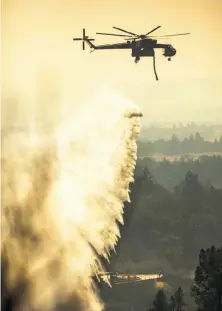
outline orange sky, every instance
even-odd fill
[[[207,120],[210,111],[220,109],[222,94],[221,86],[222,82],[222,0],[155,0],[138,0],[134,2],[114,0],[110,1],[32,0],[2,0],[2,27],[3,87],[4,94],[14,92],[25,93],[28,87],[30,93],[34,92],[36,85],[36,75],[45,75],[46,70],[52,70],[60,81],[60,87],[63,98],[76,103],[85,100],[86,88],[89,93],[103,84],[108,84],[131,97],[139,104],[145,113],[144,122],[171,121],[176,120],[180,121],[200,118]],[[81,42],[72,42],[72,37],[81,36],[82,28],[86,28],[87,34],[94,36],[97,31],[104,32],[112,32],[112,26],[116,26],[138,33],[145,33],[158,25],[162,25],[162,29],[157,30],[156,34],[163,34],[179,32],[191,32],[190,36],[179,37],[161,41],[171,43],[177,50],[177,54],[170,63],[158,51],[157,56],[157,69],[160,80],[156,82],[153,74],[152,59],[143,58],[139,64],[135,65],[130,51],[96,51],[91,54],[87,51],[81,51]],[[119,38],[96,36],[96,44],[120,42]],[[222,122],[222,117],[216,113],[214,118]]]

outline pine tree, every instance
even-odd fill
[[[148,311],[168,311],[168,304],[167,299],[163,290],[159,290],[156,295],[155,300],[153,302],[153,307]]]
[[[199,256],[199,264],[195,271],[194,284],[191,290],[191,294],[199,308],[198,310],[203,311],[222,311],[222,245],[219,249],[214,246],[210,247],[212,248],[201,249]]]
[[[183,311],[186,305],[184,299],[184,295],[183,291],[181,287],[179,287],[176,291],[174,295],[175,301],[175,306],[173,311]]]

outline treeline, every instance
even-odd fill
[[[187,158],[182,157],[178,160],[174,161],[170,161],[166,159],[160,160],[162,161],[157,161],[149,157],[137,160],[136,176],[141,176],[144,167],[147,166],[154,177],[155,181],[156,182],[162,185],[169,190],[173,190],[176,185],[183,179],[186,173],[189,169],[197,173],[199,177],[200,182],[205,185],[210,185],[212,184],[216,187],[222,188],[222,156],[202,156],[197,159]]]
[[[187,269],[194,269],[197,254],[198,250],[206,245],[222,242],[222,189],[218,189],[211,185],[202,185],[197,174],[189,170],[184,178],[175,188],[173,192],[170,192],[161,185],[157,183],[149,168],[145,167],[142,175],[136,178],[135,184],[132,189],[132,195],[136,197],[131,199],[135,203],[126,207],[125,214],[125,218],[124,237],[119,245],[121,249],[121,243],[125,244],[124,249],[124,254],[120,254],[125,261],[127,255],[134,263],[139,262],[152,251],[161,254],[161,258],[167,261],[174,270],[182,268]],[[128,245],[125,249],[126,244]]]
[[[220,135],[221,132],[222,134],[222,124],[214,125],[199,125],[192,122],[192,123],[185,124],[179,123],[181,124],[176,124],[169,126],[159,125],[155,125],[148,127],[142,128],[141,135],[140,133],[140,138],[141,140],[146,142],[147,140],[154,141],[159,139],[160,138],[167,140],[171,138],[173,134],[177,134],[176,135],[180,140],[190,136],[192,134],[197,132],[207,140],[212,140],[216,136]]]
[[[173,191],[170,191],[158,183],[148,167],[144,166],[140,176],[136,176],[135,183],[131,185],[131,204],[126,204],[124,215],[125,224],[123,228],[121,225],[121,239],[117,248],[117,255],[113,255],[111,263],[110,271],[124,272],[129,273],[153,273],[158,271],[162,271],[167,282],[173,289],[176,285],[183,287],[186,297],[188,305],[192,304],[190,296],[190,287],[192,284],[192,276],[197,264],[196,260],[200,249],[204,248],[208,245],[221,245],[222,237],[222,189],[217,189],[211,184],[204,185],[200,182],[198,173],[188,170],[181,182],[175,186]],[[137,301],[134,306],[135,309],[138,305],[138,299],[142,300],[140,307],[146,302],[145,289],[138,292],[135,298]],[[215,309],[200,309],[198,310],[211,311]],[[119,287],[118,296],[121,290]],[[114,300],[119,298],[113,297]]]
[[[219,249],[214,246],[210,246],[212,247],[205,249],[201,249],[199,256],[199,264],[196,269],[194,278],[190,293],[195,302],[197,306],[197,311],[222,311],[222,245]],[[156,294],[155,298],[153,302],[153,306],[146,311],[183,311],[188,310],[184,295],[183,289],[180,286],[175,292],[169,299],[165,294],[164,290],[159,290]]]
[[[145,157],[149,155],[155,154],[172,155],[176,155],[196,153],[218,152],[222,152],[222,134],[219,139],[214,139],[213,142],[205,140],[198,132],[194,135],[192,134],[187,138],[180,140],[174,133],[170,140],[159,139],[153,142],[149,141],[143,142],[138,140],[138,157]]]
[[[154,300],[153,301],[153,307],[150,308],[146,311],[185,311],[186,309],[186,305],[183,291],[181,287],[179,287],[172,296],[168,300],[164,291],[165,290],[159,290],[156,295]]]

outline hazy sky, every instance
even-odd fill
[[[27,93],[32,94],[41,88],[36,78],[40,81],[49,74],[53,90],[53,80],[63,100],[79,106],[96,89],[102,88],[104,83],[133,99],[142,109],[144,113],[143,124],[165,121],[222,121],[222,0],[149,0],[125,1],[116,0],[108,1],[96,0],[92,1],[50,0],[2,0],[2,9],[3,91],[5,96],[12,92],[16,92],[23,96]],[[170,42],[177,50],[176,56],[169,62],[161,55],[162,51],[157,52],[157,70],[160,80],[156,82],[154,77],[151,58],[142,58],[138,64],[134,63],[130,50],[120,51],[96,51],[90,54],[88,49],[81,51],[81,42],[72,42],[73,37],[82,35],[82,28],[86,27],[86,34],[96,38],[96,44],[121,42],[121,39],[95,35],[96,32],[115,32],[111,26],[117,26],[136,33],[145,33],[159,25],[163,26],[154,33],[158,35],[185,32],[191,32],[191,35],[165,39],[160,42]]]

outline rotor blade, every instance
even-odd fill
[[[124,32],[132,35],[139,36],[137,34],[127,31],[117,27],[113,27],[113,28]]]
[[[182,33],[180,34],[174,34],[166,35],[158,36],[158,38],[170,37],[175,36],[187,35],[191,33]],[[152,36],[151,35],[151,37],[152,37]],[[156,38],[157,38],[157,37],[156,36]]]
[[[162,26],[157,26],[157,27],[145,34],[148,35],[161,27]]]
[[[106,35],[115,36],[126,37],[130,37],[132,36],[126,35],[117,34],[105,33],[97,33],[95,34]]]
[[[83,39],[82,44],[82,49],[85,50],[85,41]]]
[[[73,38],[73,41],[78,41],[82,40],[82,38]]]

